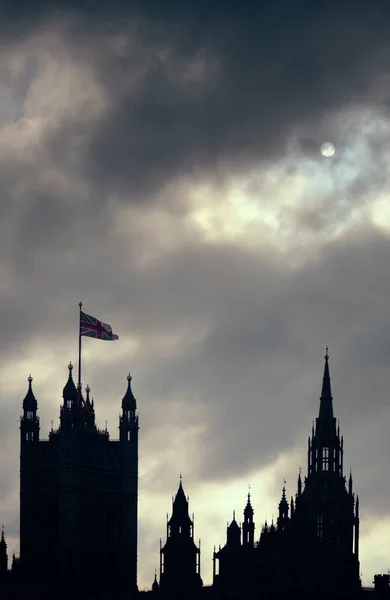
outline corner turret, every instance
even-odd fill
[[[251,499],[250,492],[248,492],[247,501],[244,511],[244,519],[242,527],[243,533],[243,545],[247,545],[253,548],[254,544],[254,534],[255,530],[254,517],[254,511],[251,504]]]
[[[32,383],[33,379],[30,373],[28,380],[28,390],[23,402],[23,413],[20,424],[22,449],[26,442],[39,442],[39,418],[37,415],[38,404],[32,389]]]
[[[132,377],[130,372],[127,377],[127,381],[128,383],[126,392],[122,400],[122,414],[119,421],[120,439],[121,442],[131,442],[137,445],[138,443],[138,417],[136,413],[137,403],[136,405],[136,400],[133,394],[131,385]]]

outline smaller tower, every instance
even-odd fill
[[[62,431],[68,431],[75,427],[77,419],[79,393],[74,383],[72,374],[73,366],[71,361],[68,366],[68,379],[63,389],[63,404],[60,411],[60,427]]]
[[[0,581],[2,581],[6,578],[8,571],[8,563],[7,546],[4,535],[4,527],[2,527],[2,530],[0,542]]]
[[[32,384],[33,378],[29,374],[28,381],[28,390],[23,402],[23,415],[21,419],[21,439],[22,449],[24,448],[26,442],[33,442],[35,443],[39,441],[39,418],[37,414],[38,405],[32,389]]]
[[[130,373],[127,377],[128,384],[127,389],[122,401],[122,414],[120,418],[119,428],[120,434],[120,442],[133,442],[136,446],[138,443],[138,417],[136,414],[137,405],[136,400],[133,394],[131,386],[132,377]]]
[[[255,529],[254,518],[254,511],[251,505],[251,500],[250,493],[249,491],[247,499],[247,503],[244,510],[244,521],[242,526],[243,534],[243,545],[253,547],[254,545],[254,533]]]
[[[301,472],[301,468],[299,471],[297,487],[297,498],[300,498],[302,494],[302,483]],[[310,437],[309,439],[309,445],[310,443]]]
[[[282,489],[282,496],[279,505],[279,514],[277,520],[277,530],[280,532],[287,530],[289,523],[289,516],[288,518],[289,506],[286,497],[286,490],[284,485]]]
[[[236,520],[235,515],[235,511],[233,511],[233,518],[231,524],[227,528],[227,539],[226,546],[230,548],[239,548],[241,545],[241,529]]]
[[[91,402],[90,395],[90,390],[91,392],[89,385],[85,388],[86,395],[85,406],[84,406],[86,421],[86,425],[94,430],[95,426],[95,415],[93,399]]]
[[[354,524],[355,528],[354,533],[354,552],[357,562],[359,559],[359,531],[360,527],[359,510],[359,496],[357,496],[356,499],[355,511]]]
[[[193,522],[189,516],[188,501],[185,495],[180,477],[179,487],[173,502],[172,515],[168,522],[166,544],[160,550],[160,588],[162,593],[175,596],[189,597],[200,593],[202,582],[200,575],[200,549],[195,545],[193,537]]]

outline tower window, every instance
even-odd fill
[[[71,400],[67,400],[67,407],[69,410],[72,406],[72,402]]]
[[[31,411],[27,411],[27,414],[26,415],[28,420],[33,420],[33,412]]]
[[[127,433],[127,441],[131,441],[131,433],[129,430]]]
[[[317,517],[317,538],[321,540],[323,539],[323,516],[320,512]]]
[[[322,452],[322,470],[325,471],[329,471],[329,447],[323,447]]]

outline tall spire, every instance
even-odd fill
[[[329,360],[328,347],[326,347],[325,361],[323,378],[321,395],[320,400],[320,405],[319,418],[328,422],[334,418],[333,412],[332,397],[330,380],[329,365]]]
[[[26,411],[36,411],[37,409],[37,403],[36,399],[32,390],[32,383],[33,379],[31,375],[31,373],[28,378],[28,390],[26,395],[23,401],[23,409]]]
[[[127,410],[135,410],[136,408],[136,400],[133,394],[131,386],[132,377],[130,373],[129,373],[127,377],[127,379],[128,383],[126,392],[122,400],[122,409]]]

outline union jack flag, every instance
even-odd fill
[[[108,341],[118,340],[119,339],[118,335],[114,334],[110,325],[102,322],[92,316],[80,311],[80,336],[86,336],[103,340]]]

